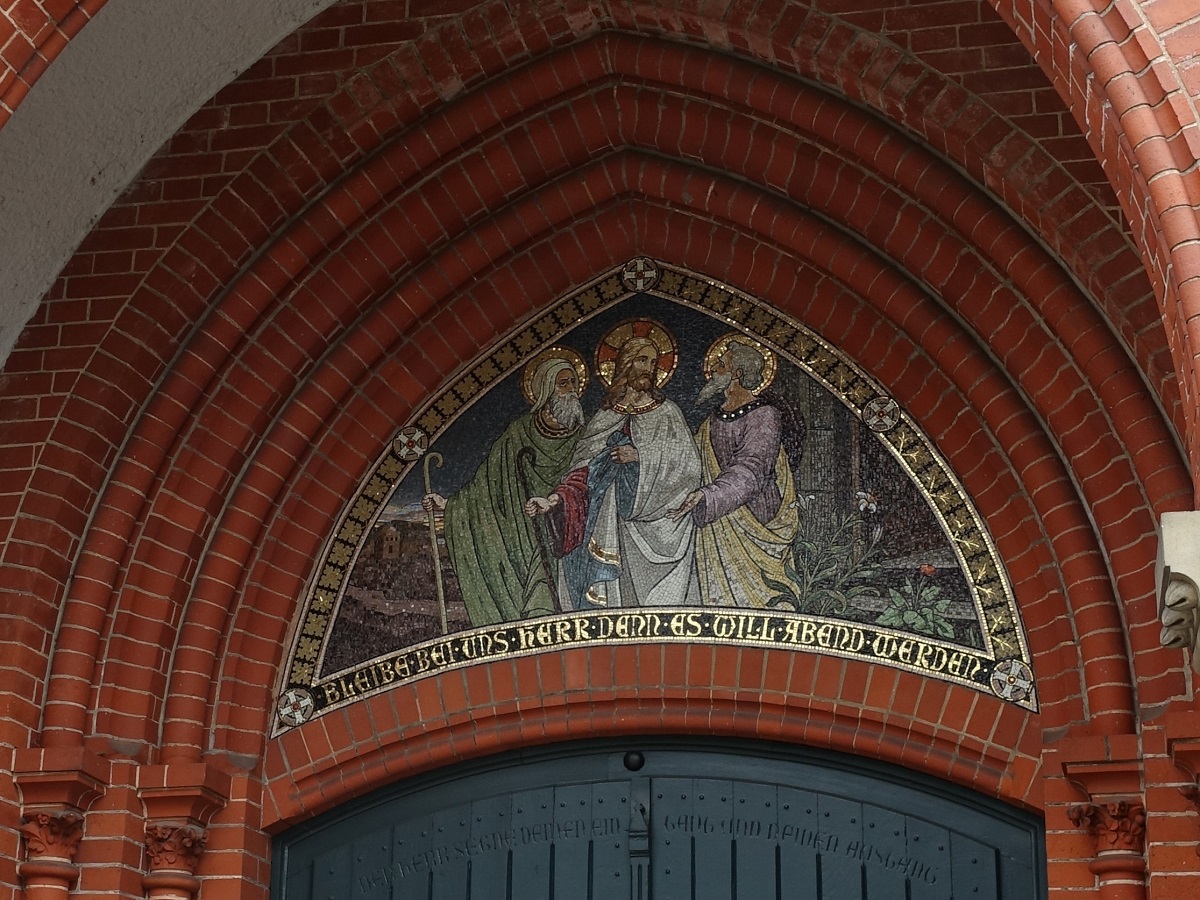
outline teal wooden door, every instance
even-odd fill
[[[481,791],[473,798],[448,796],[445,790],[387,810],[380,821],[379,809],[357,814],[330,831],[321,830],[286,851],[289,868],[281,896],[294,900],[425,898],[429,900],[508,900],[530,898],[625,897],[630,876],[627,830],[629,783],[599,781],[548,787],[522,787],[497,795]]]
[[[652,846],[655,900],[766,900],[789,898],[820,900],[950,900],[957,898],[1035,898],[1040,896],[1032,864],[1018,861],[1032,846],[1022,839],[1008,847],[987,847],[963,832],[928,819],[929,806],[903,812],[889,808],[876,792],[859,799],[813,790],[741,780],[664,778],[654,780],[655,811]],[[998,875],[1003,868],[1008,890]]]
[[[1036,819],[972,794],[895,769],[841,757],[751,745],[695,746],[653,741],[636,750],[581,748],[506,756],[384,790],[282,835],[275,843],[273,897],[278,900],[755,900],[1033,900],[1046,896],[1042,830]]]

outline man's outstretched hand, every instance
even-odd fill
[[[669,510],[667,514],[672,520],[678,520],[691,513],[704,497],[702,491],[697,490],[688,494],[684,501],[679,507]]]
[[[557,494],[551,494],[549,498],[535,497],[529,499],[524,506],[524,511],[526,515],[532,518],[544,515],[556,507],[561,504],[561,497]]]

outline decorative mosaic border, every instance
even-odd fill
[[[500,341],[493,350],[418,411],[413,423],[400,430],[346,509],[323,554],[292,641],[279,698],[276,733],[321,714],[402,683],[482,661],[595,643],[672,642],[734,644],[799,649],[877,662],[986,691],[1033,712],[1038,708],[1030,655],[1012,590],[984,523],[944,458],[904,411],[870,377],[815,334],[782,313],[713,280],[656,261],[638,258],[565,298]],[[985,637],[983,651],[881,627],[797,613],[712,609],[635,610],[568,614],[465,631],[406,648],[318,680],[323,649],[360,548],[393,491],[442,432],[492,387],[572,327],[639,291],[671,300],[719,318],[772,348],[824,385],[881,438],[899,464],[918,485],[952,543],[969,581]]]

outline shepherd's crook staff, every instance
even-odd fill
[[[428,514],[428,523],[439,607],[441,628],[443,634],[448,634],[448,622],[440,558],[436,532],[435,512],[431,505]],[[437,468],[441,468],[443,464],[443,456],[436,451],[427,453],[423,461],[424,486],[426,495],[432,493],[430,474],[430,462],[435,462]]]

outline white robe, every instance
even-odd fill
[[[602,607],[699,604],[699,589],[695,566],[695,528],[691,515],[672,521],[667,512],[682,505],[688,494],[700,487],[701,463],[697,447],[681,411],[672,401],[666,400],[647,412],[629,415],[603,408],[592,417],[579,441],[569,470],[581,469],[605,451],[609,436],[621,430],[628,419],[632,444],[638,450],[639,475],[630,517],[622,519],[618,514],[615,486],[603,494],[588,549],[595,558],[620,566],[619,579],[594,583],[587,592],[588,606]]]

